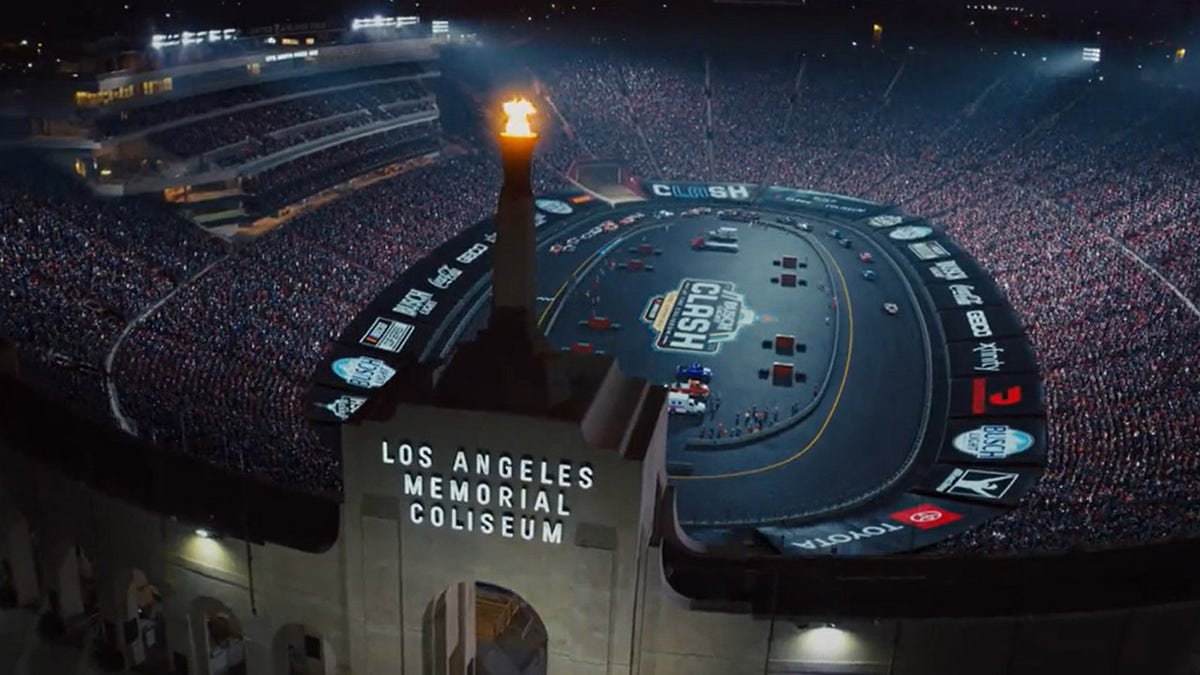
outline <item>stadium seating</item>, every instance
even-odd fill
[[[563,185],[561,175],[576,156],[621,157],[643,176],[766,182],[847,194],[900,205],[943,226],[990,269],[1022,316],[1045,371],[1052,447],[1047,474],[1018,510],[936,547],[939,553],[1005,554],[1116,546],[1200,533],[1200,318],[1178,297],[1200,297],[1200,173],[1194,92],[1154,90],[1143,84],[1042,78],[1006,56],[913,54],[900,66],[885,54],[831,53],[804,63],[744,63],[732,58],[657,59],[581,53],[547,55],[532,68],[570,129],[553,120],[535,177],[542,190]],[[13,227],[0,231],[0,330],[19,340],[30,377],[54,387],[96,416],[108,416],[103,359],[127,323],[163,298],[167,300],[128,333],[113,367],[114,381],[138,434],[259,476],[328,492],[340,489],[336,457],[321,446],[302,418],[301,395],[329,339],[397,272],[493,209],[498,170],[486,147],[481,152],[406,174],[344,198],[235,253],[141,205],[100,203],[55,182],[41,185],[9,176],[0,185],[0,208]],[[248,179],[252,192],[303,194],[309,173],[355,174],[357,145],[347,144]],[[218,141],[198,124],[157,136],[183,155],[312,119],[302,108],[241,127],[233,124]]]

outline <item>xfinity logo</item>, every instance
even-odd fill
[[[981,343],[976,347],[972,351],[977,355],[978,361],[974,368],[976,371],[993,372],[999,372],[1005,362],[1000,358],[1005,350],[996,343],[992,343]]]
[[[459,255],[456,259],[459,263],[465,264],[469,264],[488,251],[489,247],[485,244],[481,243],[477,243]]]
[[[991,337],[993,333],[985,313],[981,310],[971,310],[966,313],[968,324],[974,337],[978,338]]]
[[[970,285],[952,284],[949,288],[953,300],[960,306],[984,305],[983,298],[974,293],[975,287]]]
[[[447,289],[456,280],[461,276],[463,270],[446,265],[441,265],[438,270],[435,277],[429,278],[428,282],[436,288],[443,290]]]
[[[852,530],[806,539],[796,540],[788,542],[789,546],[810,550],[829,548],[858,540],[872,538],[894,532],[902,531],[904,527],[892,523],[882,522],[877,525],[870,525],[857,530]]]
[[[655,196],[696,199],[709,199],[750,200],[750,192],[747,185],[674,185],[652,184],[651,189]]]

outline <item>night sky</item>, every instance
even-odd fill
[[[4,37],[26,37],[86,40],[117,33],[127,36],[145,36],[153,33],[226,27],[248,28],[279,23],[327,20],[335,26],[355,16],[416,14],[431,19],[435,14],[445,18],[499,18],[550,13],[551,4],[560,12],[571,6],[586,12],[592,6],[609,13],[662,12],[659,0],[423,0],[419,2],[400,0],[133,0],[42,0],[18,5],[22,9],[8,14],[0,29]],[[807,6],[829,10],[851,7],[860,12],[867,8],[925,18],[960,12],[966,4],[1012,4],[1073,18],[1092,17],[1095,13],[1110,20],[1153,20],[1164,25],[1190,26],[1192,17],[1200,14],[1199,0],[810,0]],[[712,0],[666,0],[667,12],[694,15],[714,6]],[[722,12],[739,11],[735,4],[753,4],[755,0],[733,0],[722,4]],[[746,7],[742,11],[753,14],[757,10]]]

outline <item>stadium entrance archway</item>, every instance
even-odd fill
[[[40,592],[33,534],[24,515],[12,510],[8,515],[6,525],[5,548],[0,560],[0,607],[12,605],[29,606],[38,602]]]
[[[212,598],[202,597],[193,601],[192,622],[193,638],[197,663],[197,672],[206,675],[247,675],[247,671],[244,640],[241,623],[231,610],[221,602]]]
[[[439,675],[472,675],[476,673],[519,673],[523,675],[546,675],[548,666],[548,635],[545,623],[535,609],[518,594],[504,587],[484,582],[476,581],[453,584],[438,595],[428,607],[425,616],[424,647],[426,671]]]
[[[126,590],[125,622],[124,639],[128,648],[129,663],[135,671],[153,673],[168,670],[170,654],[166,642],[166,622],[161,596],[157,588],[149,582],[142,571],[135,569]]]
[[[273,641],[272,649],[273,659],[273,674],[278,675],[335,675],[338,671],[338,662],[331,644],[315,629],[299,624],[287,624],[278,631]]]

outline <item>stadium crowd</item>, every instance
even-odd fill
[[[1200,247],[1194,235],[1200,213],[1195,93],[1138,95],[1148,85],[1039,76],[1019,60],[981,55],[948,61],[941,55],[892,56],[862,50],[803,58],[778,66],[699,56],[671,61],[633,56],[556,55],[533,68],[555,116],[552,147],[543,151],[538,184],[552,188],[577,156],[620,157],[643,176],[786,184],[896,204],[941,225],[992,272],[1023,319],[1042,364],[1047,390],[1051,447],[1047,472],[1019,509],[937,546],[943,552],[1008,553],[1119,545],[1200,533],[1200,387],[1200,319],[1187,300],[1200,294]],[[132,332],[118,353],[113,375],[126,411],[140,434],[267,478],[333,492],[339,488],[336,459],[305,424],[301,397],[327,344],[384,284],[433,247],[492,210],[498,171],[485,149],[344,196],[214,265],[194,283],[179,285],[222,253],[205,238],[149,218],[122,221],[118,206],[30,193],[30,184],[7,182],[0,203],[22,226],[0,233],[0,261],[6,274],[0,327],[44,363],[46,350],[56,349],[96,368],[124,324],[166,294],[179,290]],[[251,179],[259,191],[283,189],[311,170],[301,163]],[[104,415],[107,404],[93,375],[79,402]],[[318,166],[350,173],[352,154]],[[123,228],[98,227],[101,217],[125,223]],[[89,298],[110,312],[86,310]]]
[[[152,133],[149,138],[152,143],[180,158],[189,158],[242,142],[251,141],[261,145],[258,155],[265,155],[308,140],[340,131],[432,109],[433,103],[425,89],[416,80],[401,80],[396,82],[343,89],[244,108],[230,113],[220,114]]]

